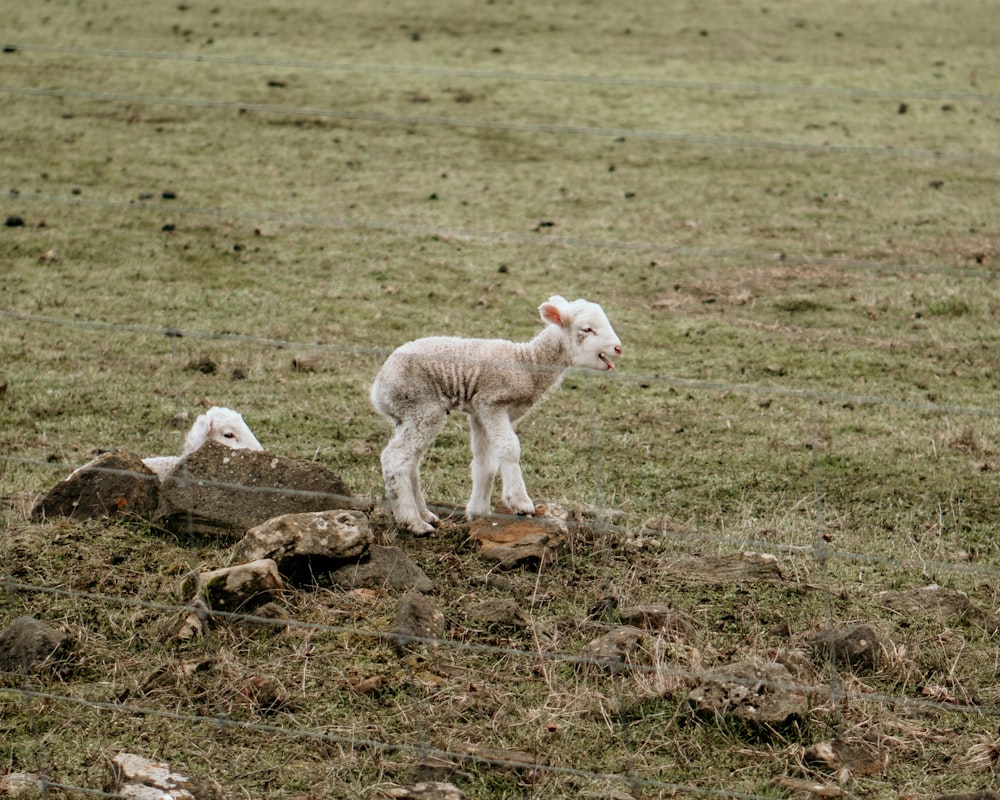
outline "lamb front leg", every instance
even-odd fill
[[[492,512],[491,498],[493,486],[498,468],[490,443],[489,435],[478,417],[474,414],[470,414],[470,436],[473,459],[471,464],[472,478],[472,492],[466,508],[466,515],[469,520],[488,515]]]
[[[482,424],[487,435],[494,461],[499,467],[503,488],[502,499],[504,504],[512,513],[524,515],[534,515],[535,507],[527,492],[519,464],[520,454],[520,444],[506,409],[498,409],[494,414],[483,415]]]

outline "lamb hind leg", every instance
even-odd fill
[[[387,505],[399,525],[419,534],[427,533],[433,530],[433,523],[439,519],[427,508],[420,486],[419,467],[423,458],[444,422],[444,414],[429,413],[416,419],[406,419],[398,423],[394,435],[383,451],[381,457]]]
[[[416,503],[420,517],[425,522],[433,526],[440,522],[440,517],[429,510],[422,490],[418,463],[418,468],[410,473],[411,481],[411,491]]]

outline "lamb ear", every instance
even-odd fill
[[[558,295],[554,295],[546,302],[539,306],[539,311],[543,320],[548,323],[559,326],[563,326],[567,325],[569,321],[567,305],[567,301],[562,297]]]

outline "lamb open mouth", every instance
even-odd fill
[[[611,360],[603,353],[599,353],[598,357],[606,366],[607,370],[614,370],[615,366]]]

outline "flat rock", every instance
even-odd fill
[[[328,576],[334,585],[346,590],[363,588],[370,589],[380,589],[387,588],[397,591],[405,591],[412,588],[424,592],[431,592],[435,586],[427,576],[400,548],[390,546],[372,545],[362,557],[353,563],[342,566],[331,571]]]
[[[116,796],[138,800],[166,800],[195,800],[199,797],[197,787],[189,777],[173,771],[166,763],[155,761],[127,753],[120,753],[112,759],[110,766],[113,781],[116,787]]]
[[[445,757],[428,753],[421,757],[409,771],[413,781],[421,783],[426,782],[448,781],[456,779],[467,781],[473,781],[475,776],[461,767],[469,765],[463,762],[460,764],[458,759]]]
[[[173,470],[162,478],[160,505],[153,522],[174,533],[229,537],[240,534],[272,518],[286,514],[352,508],[359,505],[341,479],[321,464],[291,460],[265,452],[245,449],[235,450],[211,440],[181,460]]]
[[[806,748],[802,756],[807,763],[820,765],[837,774],[838,780],[845,781],[853,776],[872,775],[880,774],[885,767],[876,749],[867,742],[858,740],[852,741],[836,738],[836,739],[820,741]]]
[[[508,599],[489,599],[474,605],[468,609],[468,617],[490,625],[522,629],[531,627],[531,619],[515,601]]]
[[[38,520],[54,516],[61,516],[79,519],[124,516],[133,516],[148,520],[155,514],[160,501],[160,486],[158,477],[135,455],[121,451],[111,451],[104,453],[76,470],[49,490],[35,505],[31,512],[31,519]]]
[[[626,607],[619,610],[619,617],[624,624],[648,630],[664,633],[677,640],[690,641],[694,638],[695,627],[692,622],[667,605],[661,604]]]
[[[522,750],[488,747],[472,743],[463,746],[462,750],[477,762],[495,769],[503,769],[518,772],[534,772],[540,767],[545,767],[549,763],[544,757]]]
[[[233,551],[233,560],[237,563],[245,563],[267,558],[276,562],[280,574],[287,579],[307,578],[319,572],[325,572],[348,560],[356,559],[368,550],[374,539],[368,518],[359,511],[339,510],[322,511],[287,514],[270,519],[249,530]]]
[[[666,570],[671,576],[717,584],[761,583],[780,583],[783,578],[778,560],[773,555],[753,552],[745,552],[716,557],[691,557],[681,559],[670,564]]]
[[[697,711],[714,716],[731,716],[751,723],[781,723],[793,717],[803,717],[809,710],[809,700],[805,690],[797,687],[793,677],[786,667],[776,662],[746,661],[725,665],[698,677],[698,683],[689,691],[688,700]]]
[[[21,671],[28,673],[55,668],[65,661],[69,652],[69,639],[67,635],[29,616],[24,616],[16,619],[0,632],[0,671]]]
[[[948,620],[954,620],[967,624],[981,625],[990,635],[1000,630],[1000,617],[970,599],[967,593],[933,584],[928,586],[902,592],[892,591],[884,591],[876,594],[876,598],[890,608],[907,616],[922,614]]]
[[[418,783],[411,786],[402,786],[378,789],[370,796],[371,800],[467,800],[467,796],[456,786],[450,783],[429,781]]]
[[[839,798],[844,796],[845,792],[841,787],[825,783],[788,777],[776,777],[770,783],[785,789],[802,794],[808,797],[823,798]]]
[[[1000,800],[1000,792],[989,789],[981,789],[976,791],[940,795],[935,800]]]
[[[626,669],[632,653],[646,634],[641,629],[630,626],[620,626],[586,644],[580,654],[579,666],[584,669],[597,669],[616,674]]]
[[[13,772],[0,773],[0,797],[8,797],[13,798],[22,797],[29,798],[44,797],[49,785],[36,773]]]
[[[480,555],[507,568],[528,564],[537,564],[556,555],[565,547],[567,540],[566,513],[556,506],[549,507],[538,505],[535,517],[520,517],[512,515],[502,506],[498,507],[496,515],[473,520],[470,524],[469,538],[480,545]]]

